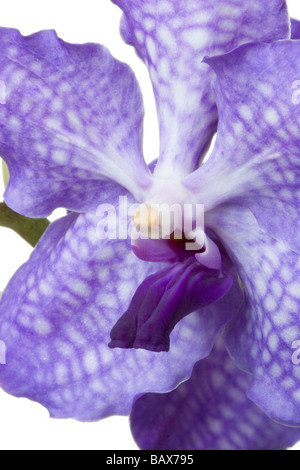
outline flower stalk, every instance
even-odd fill
[[[1,202],[0,205],[0,226],[8,228],[13,230],[27,242],[34,248],[50,223],[48,219],[32,219],[21,215],[11,209],[7,206],[5,202]]]

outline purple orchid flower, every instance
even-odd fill
[[[11,178],[4,198],[14,210],[31,217],[45,217],[58,207],[65,207],[71,213],[51,225],[28,261],[14,276],[2,297],[0,309],[0,339],[6,342],[7,364],[0,367],[0,385],[9,393],[38,401],[49,409],[52,417],[94,421],[113,414],[131,414],[133,434],[142,449],[276,449],[290,446],[300,439],[300,371],[292,362],[292,343],[300,337],[298,309],[300,295],[298,218],[299,107],[295,104],[293,83],[300,77],[300,43],[290,40],[290,24],[284,0],[243,2],[232,0],[215,2],[208,0],[115,0],[125,13],[122,24],[123,35],[148,66],[154,87],[160,125],[161,147],[159,160],[151,172],[142,156],[143,101],[134,76],[127,66],[116,61],[105,48],[93,44],[71,45],[60,40],[52,30],[23,38],[17,30],[0,29],[0,79],[6,84],[6,104],[0,107],[0,152],[9,166]],[[96,228],[100,218],[95,215],[99,203],[110,203],[117,207],[120,194],[150,208],[150,202],[205,205],[204,246],[188,254],[176,240],[144,240],[131,245],[130,240],[99,240]],[[210,160],[202,164],[219,119],[217,141]],[[198,242],[199,227],[194,227],[194,241]]]

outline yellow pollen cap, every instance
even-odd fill
[[[141,205],[134,214],[133,219],[134,224],[141,230],[143,231],[147,231],[151,229],[156,229],[159,227],[160,223],[160,216],[159,212],[152,207],[150,207],[146,205]]]

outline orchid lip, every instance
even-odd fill
[[[212,303],[221,298],[231,289],[233,281],[229,271],[219,272],[202,267],[195,259],[190,257],[183,262],[176,262],[152,275],[145,280],[138,288],[126,313],[121,317],[112,330],[110,348],[143,349],[158,352],[168,351],[170,346],[170,334],[178,322],[194,311]]]

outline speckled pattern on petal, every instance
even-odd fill
[[[269,41],[289,38],[289,23],[286,5],[284,0],[253,0],[249,2],[232,0],[113,0],[125,13],[122,24],[123,37],[129,43],[133,45],[148,67],[154,88],[160,121],[161,151],[157,172],[166,176],[172,171],[181,175],[195,169],[201,156],[208,146],[217,126],[217,114],[214,95],[211,88],[213,76],[208,66],[202,63],[204,56],[208,55],[212,56],[225,53],[244,43],[254,41]]]
[[[98,193],[103,187],[103,180],[112,179],[134,193],[147,186],[149,175],[142,153],[142,134],[144,111],[142,99],[138,84],[130,68],[114,59],[106,48],[95,44],[73,45],[60,40],[54,31],[44,31],[24,38],[17,30],[0,28],[0,80],[5,86],[5,104],[0,103],[0,154],[8,164],[11,177],[5,196],[6,201],[13,209],[27,216],[38,217],[46,216],[59,206],[78,211],[90,210],[99,204]]]
[[[276,450],[292,446],[300,439],[300,429],[288,428],[275,423],[267,418],[262,411],[245,396],[252,377],[239,370],[229,358],[223,344],[219,341],[212,354],[206,359],[196,363],[191,379],[169,394],[148,394],[142,397],[135,403],[131,416],[131,423],[132,431],[137,443],[142,449],[161,450]]]
[[[288,244],[291,249],[300,253],[300,225],[299,210],[300,192],[299,188],[300,162],[300,41],[279,41],[272,44],[255,44],[245,45],[224,56],[207,59],[217,73],[216,94],[220,117],[217,141],[210,159],[198,170],[186,178],[184,182],[196,199],[204,204],[207,211],[227,201],[237,200],[240,205],[251,210],[262,227],[276,238]]]
[[[290,425],[300,426],[300,366],[294,363],[294,342],[300,340],[299,306],[300,292],[300,256],[282,242],[277,240],[260,228],[253,214],[238,206],[230,206],[215,211],[210,222],[216,232],[223,242],[228,253],[237,268],[245,289],[247,304],[233,323],[227,334],[227,342],[231,355],[241,368],[254,374],[249,395],[267,414],[277,421]]]

